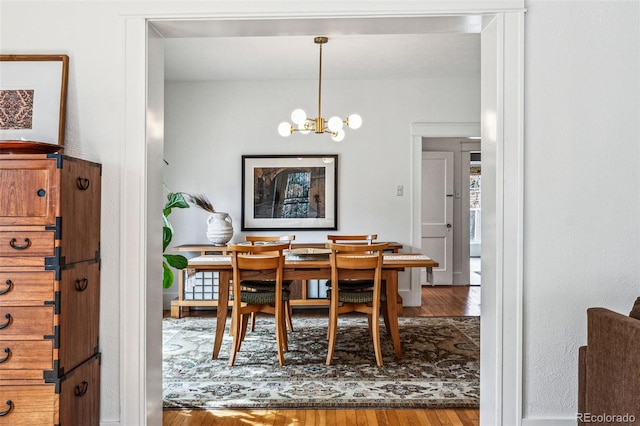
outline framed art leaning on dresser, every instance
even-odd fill
[[[69,59],[67,55],[0,55],[0,140],[29,141],[60,145],[64,145],[66,103]]]

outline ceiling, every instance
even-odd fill
[[[319,68],[319,46],[313,42],[316,35],[329,36],[329,42],[323,46],[323,79],[357,80],[444,78],[478,78],[480,74],[480,33],[483,18],[475,16],[458,17],[375,19],[318,19],[296,20],[206,21],[157,21],[152,24],[165,39],[165,80],[278,80],[317,79]]]

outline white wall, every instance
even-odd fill
[[[65,154],[102,163],[101,276],[100,347],[102,353],[101,369],[102,383],[101,417],[105,421],[118,421],[119,413],[120,299],[120,189],[122,137],[123,81],[123,57],[117,4],[94,2],[88,4],[77,2],[67,2],[63,5],[56,2],[1,2],[0,9],[0,46],[2,54],[11,53],[38,54],[43,53],[66,54],[70,55],[65,144]]]
[[[638,2],[579,2],[531,1],[526,3],[525,99],[525,224],[524,413],[527,424],[557,424],[557,419],[575,420],[577,376],[577,347],[585,342],[586,307],[599,305],[627,313],[640,290],[640,243],[639,112],[640,38]],[[120,283],[121,212],[120,168],[123,145],[123,11],[134,8],[145,14],[158,13],[170,6],[176,13],[203,8],[214,9],[216,3],[148,2],[100,2],[2,1],[0,13],[0,47],[3,53],[67,53],[71,56],[70,66],[66,153],[103,163],[102,275],[101,337],[103,390],[102,399],[102,424],[117,423],[120,418],[119,348],[120,344],[120,285],[137,286],[136,282]],[[365,128],[348,134],[343,150],[327,149],[340,154],[342,166],[355,162],[369,149],[366,141],[357,139],[369,131]],[[220,128],[202,137],[201,141],[248,141],[258,149],[261,135],[242,127],[233,139],[219,137]],[[386,155],[395,179],[409,180],[408,150],[402,154]],[[390,194],[391,204],[381,208],[386,216],[407,218],[406,196],[400,201]],[[193,190],[207,192],[219,209],[227,208],[220,195],[237,189],[204,186]],[[372,136],[384,147],[397,143],[395,130]],[[403,238],[410,232],[394,224],[383,232]],[[276,122],[290,110],[274,111],[264,104],[260,114],[272,114]],[[366,201],[356,197],[356,185],[351,183],[342,190],[354,196],[353,205]],[[283,153],[299,151],[303,147],[289,139]],[[240,167],[236,154],[223,154],[231,166]],[[468,120],[477,119],[472,110],[464,110]],[[325,6],[330,10],[340,10],[343,3]],[[300,102],[299,94],[289,99],[290,105]],[[340,217],[342,225],[353,224],[348,217]],[[441,110],[429,107],[432,116],[439,116]],[[353,208],[342,200],[341,212]],[[373,222],[357,224],[367,229]],[[380,180],[381,194],[387,183]],[[389,183],[391,189],[401,182]]]
[[[524,342],[525,390],[524,417],[534,419],[568,417],[575,421],[577,406],[577,347],[586,343],[586,308],[593,306],[602,306],[627,314],[640,291],[640,176],[638,170],[640,163],[640,91],[639,80],[640,30],[638,2],[557,2],[535,1],[527,3],[525,60],[525,199]]]
[[[364,125],[358,130],[348,130],[344,141],[336,144],[328,135],[296,134],[284,139],[275,130],[279,122],[288,120],[292,110],[299,106],[315,117],[317,110],[317,81],[271,82],[168,82],[166,86],[165,109],[165,158],[169,164],[165,169],[165,182],[170,190],[207,194],[216,209],[230,213],[234,223],[234,241],[242,241],[246,232],[241,232],[241,156],[252,154],[338,154],[338,211],[338,233],[377,233],[379,239],[409,245],[412,224],[410,215],[411,151],[410,123],[418,121],[479,121],[479,79],[438,79],[434,80],[344,81],[323,81],[323,112],[325,116],[358,113],[364,118]],[[170,218],[175,230],[173,245],[198,242],[206,244],[206,212],[196,208],[174,211]],[[327,231],[296,231],[296,241],[325,241]],[[401,272],[399,287],[409,289],[408,274]],[[165,294],[165,303],[178,294],[176,285]],[[406,188],[404,197],[395,196],[398,184]]]

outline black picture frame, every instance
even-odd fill
[[[242,155],[242,230],[336,230],[338,209],[338,154],[305,155]]]

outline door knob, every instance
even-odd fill
[[[446,227],[448,228],[451,228],[452,226],[452,225],[448,223],[447,225],[446,223]]]

